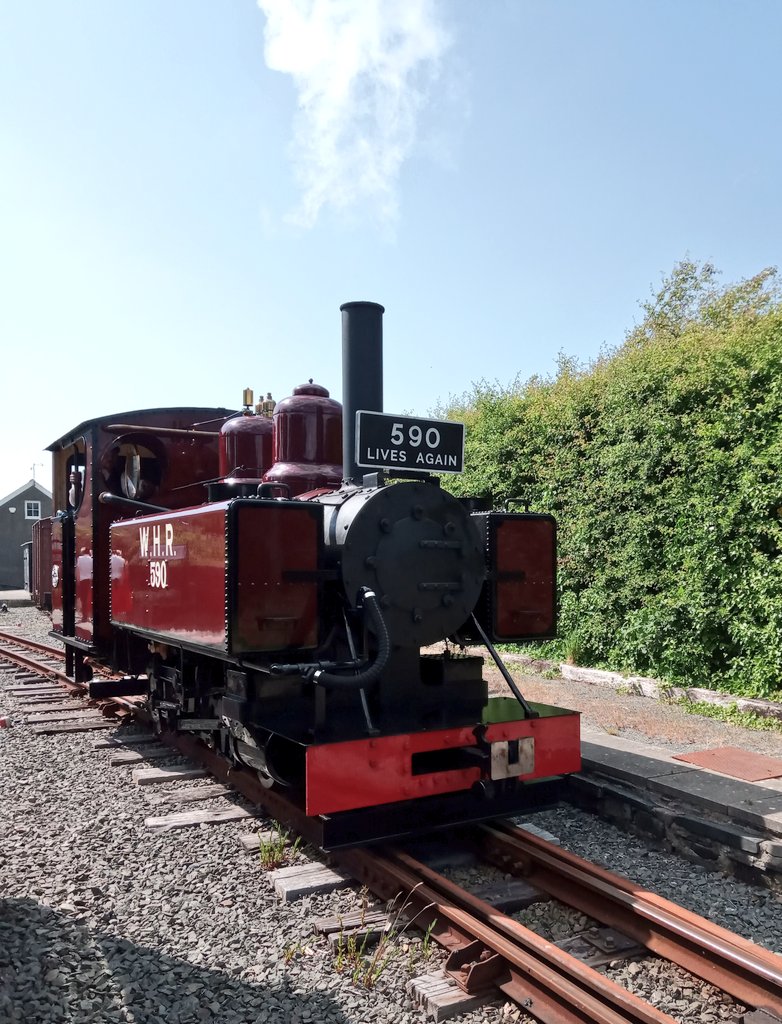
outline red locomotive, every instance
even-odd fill
[[[448,493],[433,472],[461,468],[462,425],[382,414],[382,306],[362,302],[343,305],[343,409],[311,380],[275,406],[268,398],[256,412],[206,408],[164,409],[124,414],[86,422],[53,444],[56,515],[52,525],[52,597],[54,630],[66,644],[69,670],[77,679],[89,680],[92,663],[101,662],[126,675],[120,683],[90,683],[92,693],[145,693],[157,728],[194,734],[289,795],[309,816],[320,816],[325,847],[406,831],[414,824],[436,825],[503,815],[549,797],[549,781],[580,768],[578,714],[526,701],[505,671],[513,696],[489,698],[480,657],[462,653],[467,641],[484,644],[503,670],[492,643],[553,636],[555,628],[555,523],[549,516],[485,511]],[[421,651],[445,640],[444,650]]]

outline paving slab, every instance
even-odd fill
[[[735,821],[743,822],[775,832],[782,833],[782,793],[759,785],[736,780],[711,772],[694,770],[686,772],[651,778],[648,783],[649,789],[674,799],[682,800],[708,811],[722,814]]]
[[[771,779],[766,779],[762,781],[762,785],[763,789],[780,793],[782,793],[782,779],[776,778]]]
[[[782,778],[782,759],[730,746],[708,748],[704,750],[674,755],[675,759],[689,764],[719,772],[730,777],[752,782],[758,782],[775,778]]]
[[[654,778],[691,773],[697,769],[675,759],[658,748],[637,744],[635,749],[618,749],[603,743],[597,743],[590,741],[582,741],[582,765],[584,769],[638,784]]]
[[[607,787],[609,778],[628,784],[639,794],[648,793],[648,799],[652,801],[661,797],[675,801],[697,814],[706,815],[721,814],[740,827],[747,826],[776,835],[782,834],[782,779],[765,779],[755,782],[740,780],[712,769],[701,767],[676,759],[674,753],[651,745],[587,730],[582,743],[583,765],[582,779],[585,785]]]

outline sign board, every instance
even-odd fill
[[[464,438],[464,423],[364,411],[356,411],[356,465],[367,468],[422,472],[457,473],[463,470]]]

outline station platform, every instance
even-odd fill
[[[30,593],[26,590],[22,589],[12,590],[0,590],[0,605],[5,604],[9,607],[24,607],[33,605]]]
[[[676,756],[664,748],[585,728],[582,732],[582,772],[570,780],[573,802],[637,833],[648,836],[700,863],[782,887],[782,759],[729,747]],[[684,759],[691,756],[717,763],[732,772],[739,771],[744,775],[772,773],[761,779],[740,778]]]

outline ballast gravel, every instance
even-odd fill
[[[201,1022],[413,1021],[420,1019],[404,990],[409,966],[385,970],[371,992],[336,971],[326,943],[312,934],[312,918],[350,909],[359,901],[354,893],[309,898],[284,906],[273,891],[256,855],[242,853],[238,836],[249,829],[244,822],[152,834],[143,819],[161,808],[150,808],[144,790],[131,782],[132,767],[107,768],[108,751],[94,751],[94,734],[35,735],[21,723],[0,733],[0,789],[3,793],[3,840],[0,856],[0,1022],[137,1022],[145,1024],[195,1024]],[[0,682],[7,689],[7,673]]]
[[[392,958],[381,965],[370,990],[339,967],[325,940],[312,933],[312,918],[355,910],[366,897],[353,890],[281,904],[256,856],[242,852],[238,838],[253,827],[244,821],[154,834],[144,826],[144,817],[168,810],[150,805],[146,789],[158,795],[166,788],[134,786],[131,766],[108,768],[109,751],[95,751],[96,734],[78,733],[36,737],[22,721],[17,700],[8,693],[14,674],[0,671],[0,714],[9,716],[12,727],[0,730],[0,1016],[1,1024],[93,1024],[223,1024],[420,1022],[425,1018],[405,990],[408,980],[442,965],[443,953],[429,950],[408,930],[392,946]],[[782,901],[769,892],[708,872],[567,806],[534,815],[534,824],[560,837],[563,847],[606,866],[773,950],[781,951]],[[705,989],[699,981],[646,957],[608,968],[614,978],[686,1024],[713,1024],[736,1015],[736,1005]],[[525,924],[553,937],[566,931],[570,913],[553,904],[537,904],[524,913]],[[521,1010],[499,1001],[458,1018],[468,1024],[491,1024],[506,1019],[527,1020]],[[19,628],[45,636],[46,620],[30,610],[11,610]],[[314,853],[305,848],[294,855],[302,862]],[[0,628],[12,626],[9,615]]]

